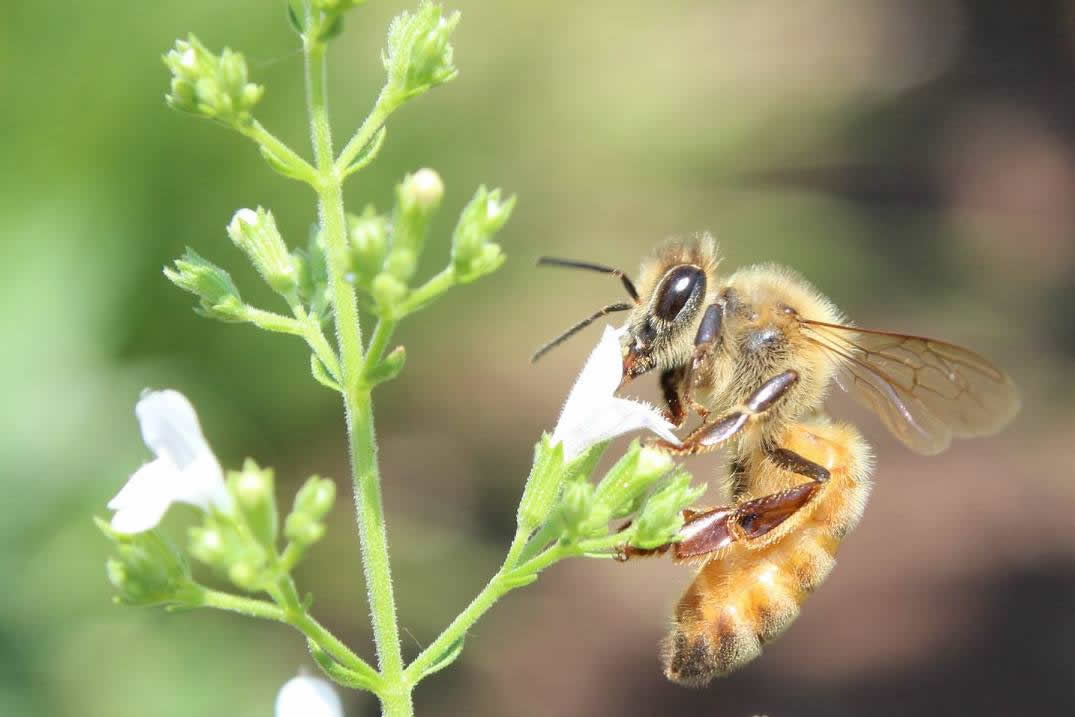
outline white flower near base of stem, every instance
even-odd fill
[[[620,339],[625,330],[606,326],[601,339],[589,357],[567,399],[551,439],[552,445],[562,441],[565,461],[570,461],[596,444],[635,430],[646,429],[675,444],[680,442],[672,431],[673,427],[656,408],[645,402],[621,398],[614,395],[622,380],[623,360]]]
[[[332,684],[321,678],[301,675],[291,679],[283,685],[277,696],[275,706],[275,717],[343,717],[344,713],[341,701]]]
[[[144,442],[157,458],[138,469],[107,506],[115,511],[110,526],[117,532],[128,534],[144,532],[156,526],[172,503],[182,502],[207,510],[211,507],[230,512],[232,500],[225,484],[221,467],[203,435],[195,410],[187,398],[176,390],[145,391],[135,407]]]

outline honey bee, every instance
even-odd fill
[[[650,550],[623,547],[619,558],[669,553],[679,562],[700,563],[700,569],[676,607],[673,628],[663,644],[661,665],[670,681],[699,687],[750,662],[797,617],[802,602],[829,575],[839,544],[860,519],[871,488],[872,453],[856,427],[827,418],[821,407],[833,381],[869,407],[898,439],[921,455],[943,452],[952,439],[992,434],[1009,422],[1021,406],[1018,392],[1010,377],[977,354],[947,342],[855,327],[797,272],[775,265],[750,266],[721,278],[714,239],[705,236],[662,244],[642,265],[637,288],[623,271],[604,266],[545,257],[540,263],[590,269],[618,276],[633,301],[606,306],[537,352],[535,359],[603,314],[630,310],[622,340],[624,384],[656,369],[670,422],[681,428],[692,410],[702,422],[677,445],[661,440],[653,444],[673,455],[728,450],[727,505],[685,511],[681,541]]]

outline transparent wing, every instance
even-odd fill
[[[841,359],[842,367],[836,378],[842,387],[879,416],[892,433],[914,451],[924,454],[936,454],[947,448],[953,437],[968,437],[992,434],[1008,423],[1018,411],[1021,404],[1017,388],[1011,378],[978,354],[950,343],[926,338],[806,320],[801,324],[805,335],[817,345]]]

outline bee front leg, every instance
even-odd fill
[[[654,446],[670,454],[677,455],[691,455],[716,450],[725,442],[740,432],[747,424],[764,416],[799,380],[799,374],[793,370],[788,370],[768,380],[748,398],[743,405],[712,421],[706,422],[688,436],[678,445],[662,440],[655,442]]]
[[[660,384],[663,396],[667,406],[665,413],[666,418],[676,427],[682,426],[688,415],[687,406],[690,400],[690,390],[685,380],[689,372],[687,366],[681,366],[664,370],[660,376]]]
[[[699,372],[709,361],[720,339],[723,320],[724,305],[721,301],[707,307],[695,336],[692,358],[684,365],[669,369],[662,373],[660,381],[665,400],[668,405],[669,420],[676,426],[681,426],[687,417],[688,409],[692,409],[704,420],[708,419],[709,411],[703,406],[693,400],[695,380]]]

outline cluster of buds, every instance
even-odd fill
[[[452,251],[452,261],[457,278],[462,283],[471,282],[497,269],[505,259],[500,246],[492,241],[493,236],[501,229],[510,216],[515,204],[515,196],[502,200],[499,188],[491,191],[481,186],[463,211],[453,234]]]
[[[396,187],[396,202],[390,217],[379,214],[371,205],[360,215],[348,215],[348,238],[355,284],[371,296],[382,314],[391,315],[395,307],[409,296],[433,216],[440,206],[444,193],[443,181],[433,169],[424,168],[406,176]],[[515,202],[514,197],[502,201],[500,190],[490,191],[482,186],[463,210],[454,231],[450,273],[453,282],[467,283],[496,270],[505,258],[500,246],[493,241],[495,235],[509,218]]]
[[[177,40],[175,47],[162,58],[172,74],[170,91],[166,96],[167,103],[174,109],[200,115],[233,126],[246,126],[252,121],[251,111],[263,95],[264,90],[262,86],[249,82],[246,61],[241,54],[225,48],[219,56],[212,53],[191,34],[187,40]]]
[[[202,257],[191,249],[187,248],[182,258],[176,260],[174,269],[166,267],[164,271],[165,276],[180,288],[199,297],[199,307],[198,312],[207,317],[225,321],[241,321],[243,304],[238,290],[227,271]]]
[[[438,85],[454,79],[459,73],[452,60],[453,50],[448,40],[461,18],[458,11],[444,18],[440,6],[425,1],[414,13],[405,12],[395,18],[389,29],[386,49],[382,58],[388,77],[387,89],[401,101],[408,99]]]
[[[203,523],[191,529],[189,552],[197,559],[216,568],[238,586],[249,591],[263,590],[281,577],[280,555],[277,551],[279,524],[272,471],[247,460],[241,470],[224,475],[203,434],[190,401],[174,390],[147,392],[135,407],[145,440],[157,458],[139,469],[108,506],[116,511],[110,524],[98,520],[99,527],[113,541],[118,555],[108,562],[108,575],[124,601],[137,604],[190,603],[197,590],[183,556],[153,531],[171,504],[178,502],[191,504],[203,511]],[[282,555],[290,556],[285,571],[326,531],[323,522],[335,499],[334,483],[316,476],[309,479],[296,496],[294,507],[283,523],[288,544]]]

